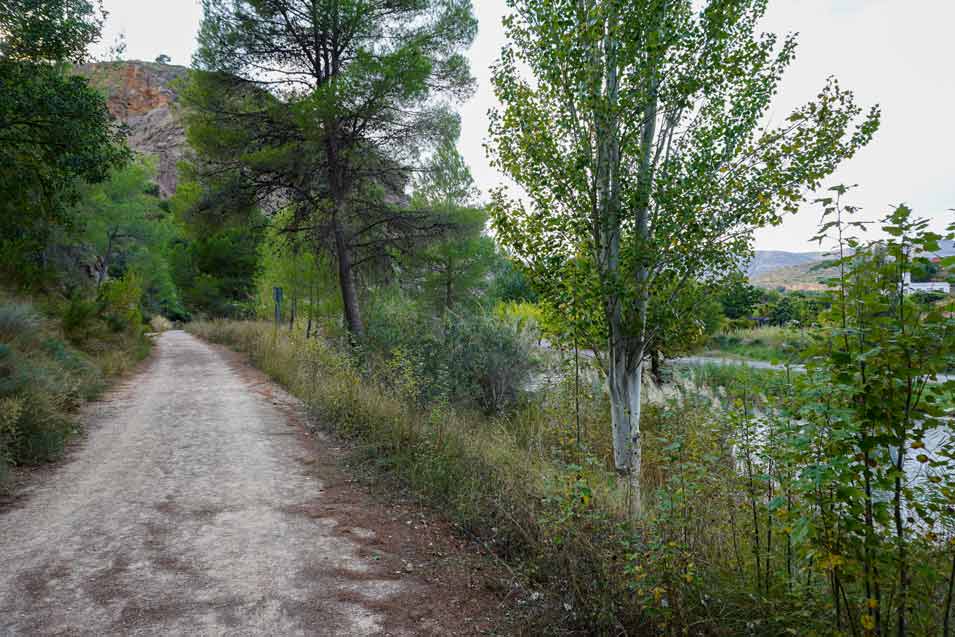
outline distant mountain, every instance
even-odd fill
[[[748,278],[752,284],[767,288],[783,288],[791,290],[819,290],[824,288],[822,280],[835,276],[835,269],[819,267],[821,262],[827,259],[825,252],[797,252],[757,250],[747,269]],[[940,249],[926,256],[943,257],[955,255],[955,242],[941,242]]]
[[[747,268],[747,275],[752,280],[757,279],[763,275],[777,269],[812,264],[823,259],[824,252],[793,252],[770,250],[757,250]]]

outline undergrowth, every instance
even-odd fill
[[[13,467],[37,464],[55,460],[78,429],[72,414],[80,404],[95,397],[104,387],[109,378],[126,372],[148,354],[149,346],[138,323],[118,323],[116,310],[107,303],[86,312],[85,301],[41,299],[39,304],[0,296],[0,489],[4,488]],[[125,308],[120,294],[120,307]]]
[[[713,416],[713,401],[691,398],[647,406],[644,423],[645,456],[642,481],[654,496],[651,507],[637,523],[627,514],[628,497],[613,472],[603,395],[585,395],[578,426],[572,391],[563,383],[544,396],[505,415],[490,417],[442,402],[423,407],[415,399],[414,374],[404,374],[408,383],[362,374],[363,366],[334,344],[261,323],[205,322],[186,326],[193,334],[249,354],[253,363],[306,402],[315,423],[355,442],[357,457],[410,488],[424,500],[452,517],[468,535],[480,539],[521,575],[527,588],[542,592],[527,634],[657,635],[787,635],[786,626],[814,625],[813,601],[753,591],[740,570],[751,562],[745,535],[745,492],[731,456],[727,420]]]
[[[797,328],[781,327],[761,327],[752,329],[738,329],[714,335],[708,345],[708,353],[719,355],[730,355],[759,360],[782,363],[799,361],[801,352],[805,350],[809,340],[807,336]]]

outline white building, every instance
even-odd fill
[[[946,294],[951,294],[951,284],[941,281],[937,281],[918,283],[911,282],[911,275],[908,271],[903,274],[903,284],[907,293],[916,292],[940,292]]]

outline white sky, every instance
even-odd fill
[[[877,218],[893,204],[907,202],[919,216],[932,217],[940,227],[955,214],[944,212],[955,204],[955,0],[771,0],[764,28],[781,34],[793,31],[800,34],[797,56],[784,79],[772,117],[780,123],[794,106],[812,98],[830,74],[836,76],[844,88],[853,89],[860,105],[882,104],[882,127],[871,144],[839,169],[827,184],[860,184],[852,199],[863,208],[865,218]],[[126,35],[126,58],[150,60],[165,52],[175,64],[189,65],[201,12],[198,0],[104,0],[109,16],[100,49],[106,50],[120,31]],[[476,181],[485,194],[502,180],[488,164],[483,145],[488,129],[487,111],[495,104],[489,83],[489,66],[495,61],[503,41],[501,18],[506,11],[504,0],[472,0],[481,28],[470,53],[472,71],[480,84],[474,97],[461,107],[462,133],[459,148],[470,165]],[[777,228],[764,229],[757,234],[756,248],[800,251],[819,249],[808,241],[818,222],[818,212],[809,206]]]

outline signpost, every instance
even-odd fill
[[[273,290],[275,305],[275,323],[276,329],[281,322],[281,307],[283,296],[283,289],[280,287],[274,287]]]

